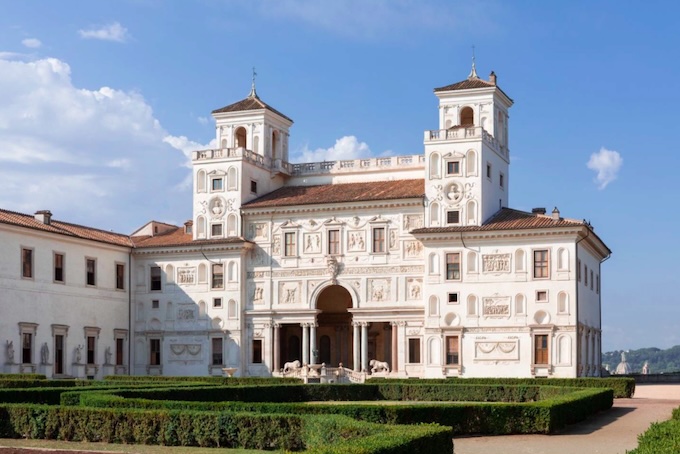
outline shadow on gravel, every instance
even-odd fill
[[[616,407],[616,406],[606,411],[598,413],[581,422],[569,426],[559,431],[555,432],[555,434],[566,435],[574,434],[575,435],[582,435],[592,433],[608,425],[613,423],[620,418],[636,409],[634,406],[628,407]]]

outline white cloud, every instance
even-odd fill
[[[50,209],[57,219],[125,232],[130,231],[152,218],[185,219],[191,216],[191,196],[190,185],[182,190],[176,190],[192,173],[186,169],[190,148],[208,148],[182,136],[176,137],[168,133],[154,116],[152,108],[139,93],[127,92],[108,87],[90,90],[74,86],[69,65],[58,59],[47,58],[33,61],[0,60],[0,146],[0,179],[3,189],[0,193],[0,208],[30,213],[40,209]]]
[[[38,39],[34,38],[29,38],[22,40],[22,43],[25,47],[30,48],[39,48],[42,46],[42,42]]]
[[[602,147],[599,152],[592,154],[587,164],[588,169],[596,171],[597,173],[595,180],[598,184],[600,190],[604,189],[607,185],[616,179],[619,171],[623,163],[623,159],[617,151],[613,151]]]
[[[294,162],[315,162],[356,159],[362,157],[369,157],[371,153],[370,149],[365,142],[359,142],[355,136],[345,136],[336,140],[335,145],[329,148],[319,148],[312,150],[306,146],[294,155]]]
[[[209,123],[209,119],[208,118],[203,116],[199,116],[198,118],[197,116],[197,121],[201,124],[206,125]]]
[[[95,39],[107,41],[120,42],[122,43],[128,40],[130,36],[127,29],[118,22],[114,22],[99,28],[82,29],[78,31],[82,39]]]

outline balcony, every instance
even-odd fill
[[[497,141],[498,140],[480,126],[472,126],[468,127],[457,127],[449,129],[435,130],[427,130],[424,134],[424,143],[451,142],[459,142],[468,141],[476,139],[480,139],[498,154],[508,159],[508,149]]]

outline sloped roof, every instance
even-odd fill
[[[493,83],[483,80],[479,78],[473,77],[474,78],[469,78],[459,82],[442,87],[436,88],[434,90],[435,92],[444,91],[448,91],[470,89],[484,88],[495,87]]]
[[[221,108],[212,111],[213,114],[220,113],[236,112],[245,111],[266,109],[292,122],[293,120],[262,101],[256,94],[251,94],[246,98],[237,102]]]
[[[334,184],[310,186],[289,186],[281,188],[243,205],[243,208],[258,208],[283,206],[374,201],[424,197],[424,179],[414,179],[412,180],[398,180],[352,183]]]
[[[185,233],[185,228],[176,226],[175,229],[151,236],[137,236],[132,238],[135,248],[171,247],[182,246],[191,246],[219,244],[241,243],[247,241],[240,237],[230,237],[218,239],[202,240],[193,240],[192,234]]]
[[[49,225],[37,220],[31,215],[0,209],[0,223],[24,227],[36,230],[89,240],[128,247],[133,247],[132,240],[126,235],[89,227],[59,221],[52,219]]]

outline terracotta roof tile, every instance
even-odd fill
[[[584,221],[571,220],[562,218],[554,219],[549,215],[539,215],[508,208],[504,208],[499,211],[481,226],[454,226],[422,228],[416,229],[411,232],[416,235],[420,234],[458,232],[490,231],[499,230],[514,230],[531,229],[552,228],[577,227],[587,225]]]
[[[249,96],[242,100],[219,109],[213,110],[212,114],[221,113],[245,111],[266,109],[292,122],[293,120],[262,101],[256,96]]]
[[[153,236],[138,236],[132,238],[135,248],[171,247],[196,245],[240,243],[245,241],[242,237],[231,237],[219,239],[203,240],[193,240],[192,234],[185,233],[185,228],[175,226],[175,229]]]
[[[117,245],[121,246],[132,247],[132,242],[127,235],[112,232],[59,221],[52,219],[49,225],[35,219],[33,215],[24,214],[0,209],[0,223],[24,227],[47,232],[78,238]]]
[[[424,179],[415,179],[413,180],[400,180],[354,183],[334,184],[311,186],[290,186],[281,188],[244,205],[243,208],[258,208],[280,206],[357,202],[424,197]]]
[[[472,77],[452,84],[434,89],[434,92],[449,91],[472,89],[486,88],[495,87],[504,94],[507,98],[511,100],[511,98],[499,87],[493,83],[476,77]]]

